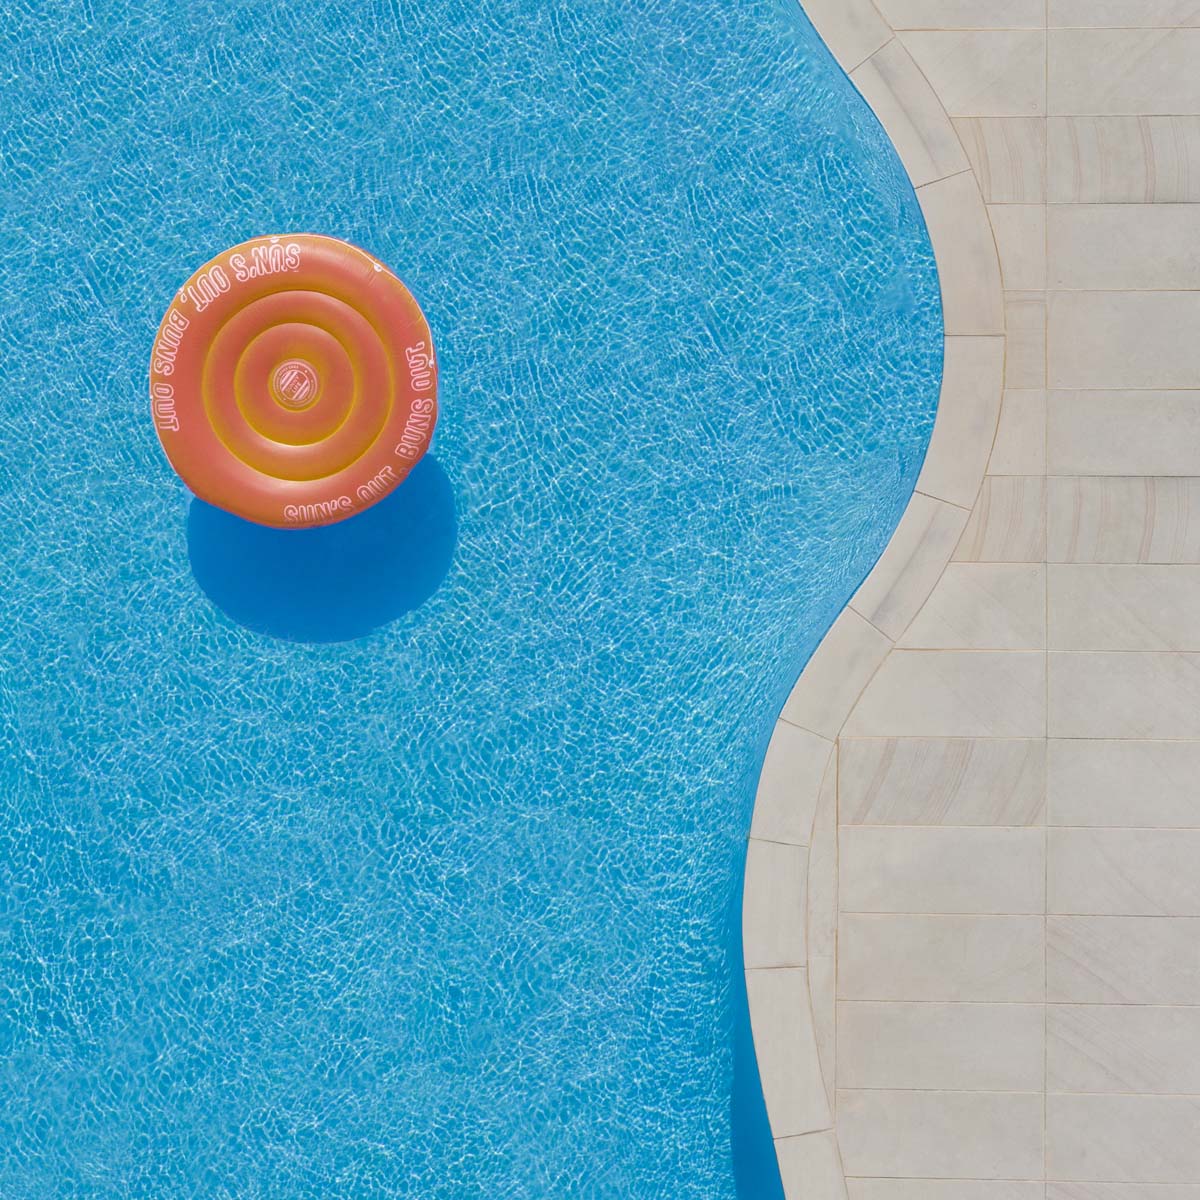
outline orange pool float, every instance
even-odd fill
[[[414,298],[399,279],[370,255],[349,243],[321,235],[295,234],[259,238],[228,249],[195,272],[182,287],[162,320],[151,352],[150,391],[154,423],[166,455],[185,483],[199,498],[259,524],[295,528],[333,523],[376,503],[398,486],[429,447],[437,418],[437,369],[429,326]]]

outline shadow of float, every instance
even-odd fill
[[[420,606],[437,590],[452,562],[457,530],[453,493],[448,477],[435,459],[427,455],[393,493],[362,513],[333,525],[301,530],[274,529],[254,524],[194,498],[187,519],[188,551],[194,578],[204,593],[231,619],[257,632],[292,641],[333,642],[358,638]]]

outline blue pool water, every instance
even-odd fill
[[[910,493],[931,429],[942,356],[934,262],[912,193],[884,137],[791,0],[385,0],[359,4],[18,0],[0,31],[0,562],[0,1193],[5,1199],[668,1198],[763,1200],[779,1190],[740,1013],[737,907],[755,780],[772,723],[803,662],[885,543]],[[192,502],[158,450],[145,399],[149,342],[173,291],[199,262],[250,235],[291,230],[325,232],[364,245],[405,278],[431,319],[441,359],[443,416],[432,456],[389,502],[336,530],[271,534]]]

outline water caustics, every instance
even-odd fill
[[[0,319],[0,556],[0,1193],[7,1199],[369,1197],[763,1200],[779,1188],[750,1063],[734,1087],[740,989],[737,908],[755,780],[772,723],[803,662],[886,542],[910,494],[931,430],[942,357],[935,267],[915,199],[889,143],[791,0],[380,0],[355,6],[19,0],[0,33],[0,259],[7,287]],[[211,252],[273,229],[309,229],[370,247],[406,281],[430,319],[443,377],[434,451],[389,500],[341,526],[295,533],[256,529],[189,499],[160,454],[144,400],[148,343],[174,287]]]

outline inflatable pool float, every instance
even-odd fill
[[[437,369],[428,322],[402,281],[366,252],[332,237],[298,234],[260,238],[235,246],[208,262],[188,279],[166,312],[153,345],[150,375],[151,409],[157,433],[171,465],[197,497],[261,525],[296,528],[337,522],[377,502],[398,486],[429,447],[437,417]]]

